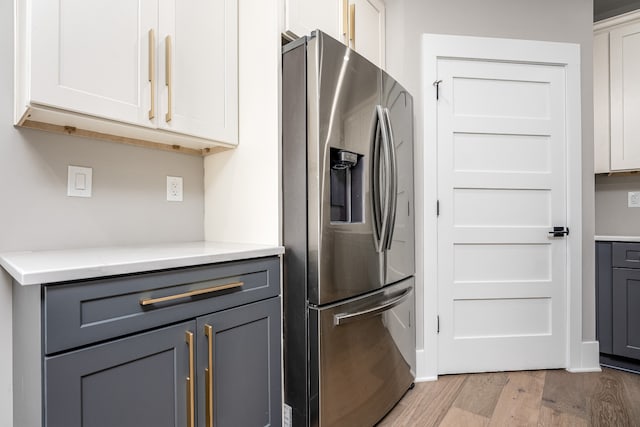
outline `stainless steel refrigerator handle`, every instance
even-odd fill
[[[381,242],[381,250],[385,250],[386,239],[388,234],[390,205],[391,199],[391,165],[391,159],[389,135],[387,124],[384,114],[384,110],[381,105],[377,105],[376,108],[381,131],[382,147],[384,155],[383,168],[384,166],[384,179],[385,187],[383,191],[384,197],[384,203],[382,209],[382,219]]]
[[[372,317],[389,310],[404,302],[409,296],[412,290],[412,287],[406,289],[398,296],[389,299],[378,305],[376,305],[367,309],[352,313],[340,313],[334,315],[334,325],[339,326],[348,323]]]
[[[371,182],[373,202],[374,218],[375,241],[376,251],[379,253],[383,251],[385,247],[385,239],[387,235],[389,207],[389,169],[390,159],[388,137],[384,115],[384,111],[382,106],[376,105],[376,119],[374,122],[374,143],[372,161],[372,171]],[[380,191],[381,183],[381,168],[384,167],[384,190]],[[381,197],[385,196],[381,207]],[[384,156],[381,156],[381,152],[384,152]],[[379,143],[382,139],[382,144]]]
[[[372,133],[373,133],[371,163],[371,175],[370,179],[371,187],[372,212],[373,220],[372,222],[374,234],[374,242],[375,248],[378,253],[382,251],[382,240],[383,238],[381,230],[381,214],[379,186],[379,182],[380,142],[381,133],[379,120],[376,118],[374,121]]]
[[[397,159],[392,127],[388,108],[384,107],[384,116],[386,123],[386,128],[388,133],[388,137],[391,171],[389,176],[390,198],[388,219],[387,234],[385,246],[387,250],[391,249],[395,226],[397,206],[397,190],[398,182],[397,178],[398,174],[397,167]]]

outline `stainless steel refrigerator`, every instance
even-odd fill
[[[352,50],[322,32],[317,31],[282,48],[282,138],[284,270],[284,345],[285,403],[292,408],[292,426],[372,426],[386,414],[412,385],[415,377],[414,279],[415,261],[413,158],[413,108],[411,95],[386,73]]]

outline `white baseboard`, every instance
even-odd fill
[[[585,372],[600,372],[601,370],[599,359],[599,341],[583,341],[581,347],[581,362],[580,366],[568,368],[567,371],[576,373]]]
[[[429,364],[425,357],[427,357],[426,352],[422,349],[418,349],[416,352],[416,377],[415,382],[419,382],[436,381],[438,378],[437,372],[432,369],[429,369]]]

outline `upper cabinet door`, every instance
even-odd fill
[[[608,173],[610,170],[610,89],[609,66],[609,32],[602,32],[594,34],[593,47],[593,62],[594,132],[594,173]]]
[[[237,0],[193,0],[188,2],[172,0],[160,0],[159,39],[159,107],[158,127],[180,133],[237,145],[238,133],[238,9]]]
[[[340,3],[335,0],[286,0],[285,11],[286,30],[293,32],[296,36],[301,37],[309,34],[314,30],[318,29],[339,40],[343,40],[340,30]]]
[[[635,23],[614,29],[610,32],[611,124],[611,171],[622,170],[640,169],[640,145],[637,141],[640,136],[640,87],[640,42],[640,23]]]
[[[381,68],[385,68],[385,6],[383,2],[379,0],[349,0],[347,8],[343,6],[343,14],[348,12],[348,19],[343,20],[343,25],[347,24],[349,28],[347,32],[349,46]]]
[[[154,45],[149,42],[149,30],[157,28],[157,2],[153,0],[99,0],[95,1],[77,0],[32,0],[31,65],[31,86],[30,99],[31,103],[68,110],[144,126],[155,126],[149,118],[152,97],[151,92],[149,50]]]

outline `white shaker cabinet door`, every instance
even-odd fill
[[[314,30],[319,29],[334,38],[343,41],[343,35],[340,31],[340,22],[341,16],[340,3],[335,0],[286,0],[285,7],[285,29],[292,32],[299,37],[308,36]]]
[[[634,23],[614,29],[610,32],[611,124],[611,170],[633,170],[640,169],[640,119],[640,78],[640,23]]]
[[[188,2],[176,0],[160,0],[159,39],[159,104],[158,127],[175,132],[237,145],[238,131],[238,0],[193,0]]]
[[[602,32],[594,35],[593,46],[593,79],[594,91],[593,95],[594,99],[594,173],[608,173],[610,170],[610,94],[609,61],[609,32]]]
[[[33,0],[31,9],[32,47],[30,55],[31,90],[28,98],[31,103],[73,111],[104,118],[146,126],[156,126],[148,117],[151,106],[151,92],[149,50],[152,45],[149,41],[149,30],[157,28],[157,0]]]
[[[380,68],[385,68],[385,4],[380,0],[349,0],[349,14],[348,25],[350,26],[349,33],[349,46],[355,50]]]

